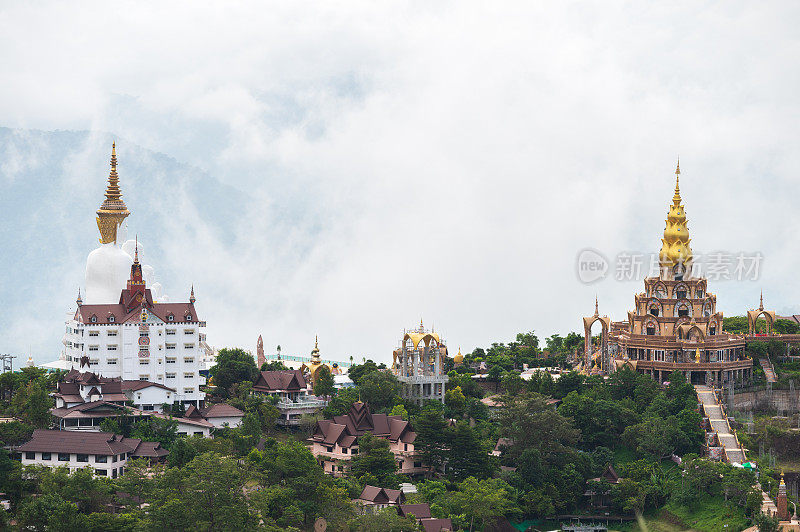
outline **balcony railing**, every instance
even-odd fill
[[[315,400],[285,401],[279,401],[275,404],[279,409],[306,408],[321,408],[327,405],[327,401],[317,399]]]

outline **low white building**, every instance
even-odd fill
[[[80,468],[91,467],[95,475],[116,478],[124,473],[128,458],[147,458],[154,461],[162,460],[169,453],[156,442],[144,442],[140,439],[128,438],[105,432],[80,432],[36,429],[33,434],[32,439],[19,447],[23,465],[34,465],[50,467],[68,467],[71,473]]]
[[[221,428],[226,427],[235,428],[240,426],[244,415],[242,411],[230,405],[223,403],[218,403],[199,410],[200,415],[209,422],[216,428]]]
[[[68,408],[94,401],[104,401],[121,405],[128,401],[132,402],[135,407],[140,410],[162,412],[164,404],[172,405],[178,398],[176,390],[161,384],[143,380],[123,380],[118,377],[104,377],[91,372],[82,373],[74,369],[69,371],[57,385],[57,391],[51,394],[55,399],[57,408]]]

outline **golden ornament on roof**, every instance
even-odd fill
[[[112,143],[111,168],[109,176],[104,200],[97,212],[97,224],[101,235],[100,242],[104,244],[112,243],[116,243],[118,228],[130,213],[122,199],[122,194],[119,185],[119,180],[116,168],[117,162],[115,150],[115,143]]]

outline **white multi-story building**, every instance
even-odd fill
[[[195,299],[193,289],[188,303],[155,303],[143,280],[138,255],[134,260],[127,288],[122,291],[119,304],[83,304],[79,296],[77,310],[73,318],[66,323],[65,346],[65,361],[75,367],[106,377],[119,377],[124,380],[137,380],[154,382],[175,389],[178,401],[199,407],[205,396],[199,387],[206,383],[199,370],[204,369],[200,344],[205,323],[198,319],[194,305]]]
[[[122,200],[116,168],[116,155],[112,150],[111,169],[105,200],[98,211],[97,223],[101,234],[101,246],[90,253],[86,269],[87,303],[83,302],[79,292],[76,312],[69,314],[63,339],[64,347],[60,360],[45,366],[90,371],[104,377],[116,377],[126,380],[147,380],[174,389],[178,400],[186,404],[201,405],[205,395],[199,389],[206,382],[200,371],[205,369],[209,350],[203,330],[206,324],[197,316],[193,287],[187,303],[166,302],[167,298],[160,295],[160,284],[152,282],[149,288],[138,257],[139,251],[138,241],[133,246],[133,263],[121,245],[126,229],[125,220],[130,213]],[[129,264],[130,278],[123,282]],[[153,269],[147,269],[148,277]]]

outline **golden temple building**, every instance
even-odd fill
[[[322,367],[326,367],[332,375],[336,371],[330,365],[323,363],[320,357],[320,352],[318,346],[318,337],[315,337],[315,346],[311,352],[311,359],[309,364],[302,364],[301,371],[304,375],[308,375],[313,384],[316,385],[319,378],[318,372]]]
[[[659,258],[659,276],[644,279],[644,291],[634,296],[634,310],[628,312],[627,320],[614,322],[606,316],[600,316],[596,300],[595,315],[583,318],[585,337],[585,355],[579,368],[588,373],[608,374],[625,366],[662,382],[675,370],[684,373],[687,381],[697,384],[719,385],[750,380],[752,376],[752,360],[745,355],[745,336],[729,334],[723,331],[723,314],[716,309],[716,295],[709,292],[706,278],[693,275],[693,258],[686,214],[679,188],[680,168],[678,163],[674,195],[668,210]],[[592,344],[591,328],[597,321],[601,324],[600,342]]]

